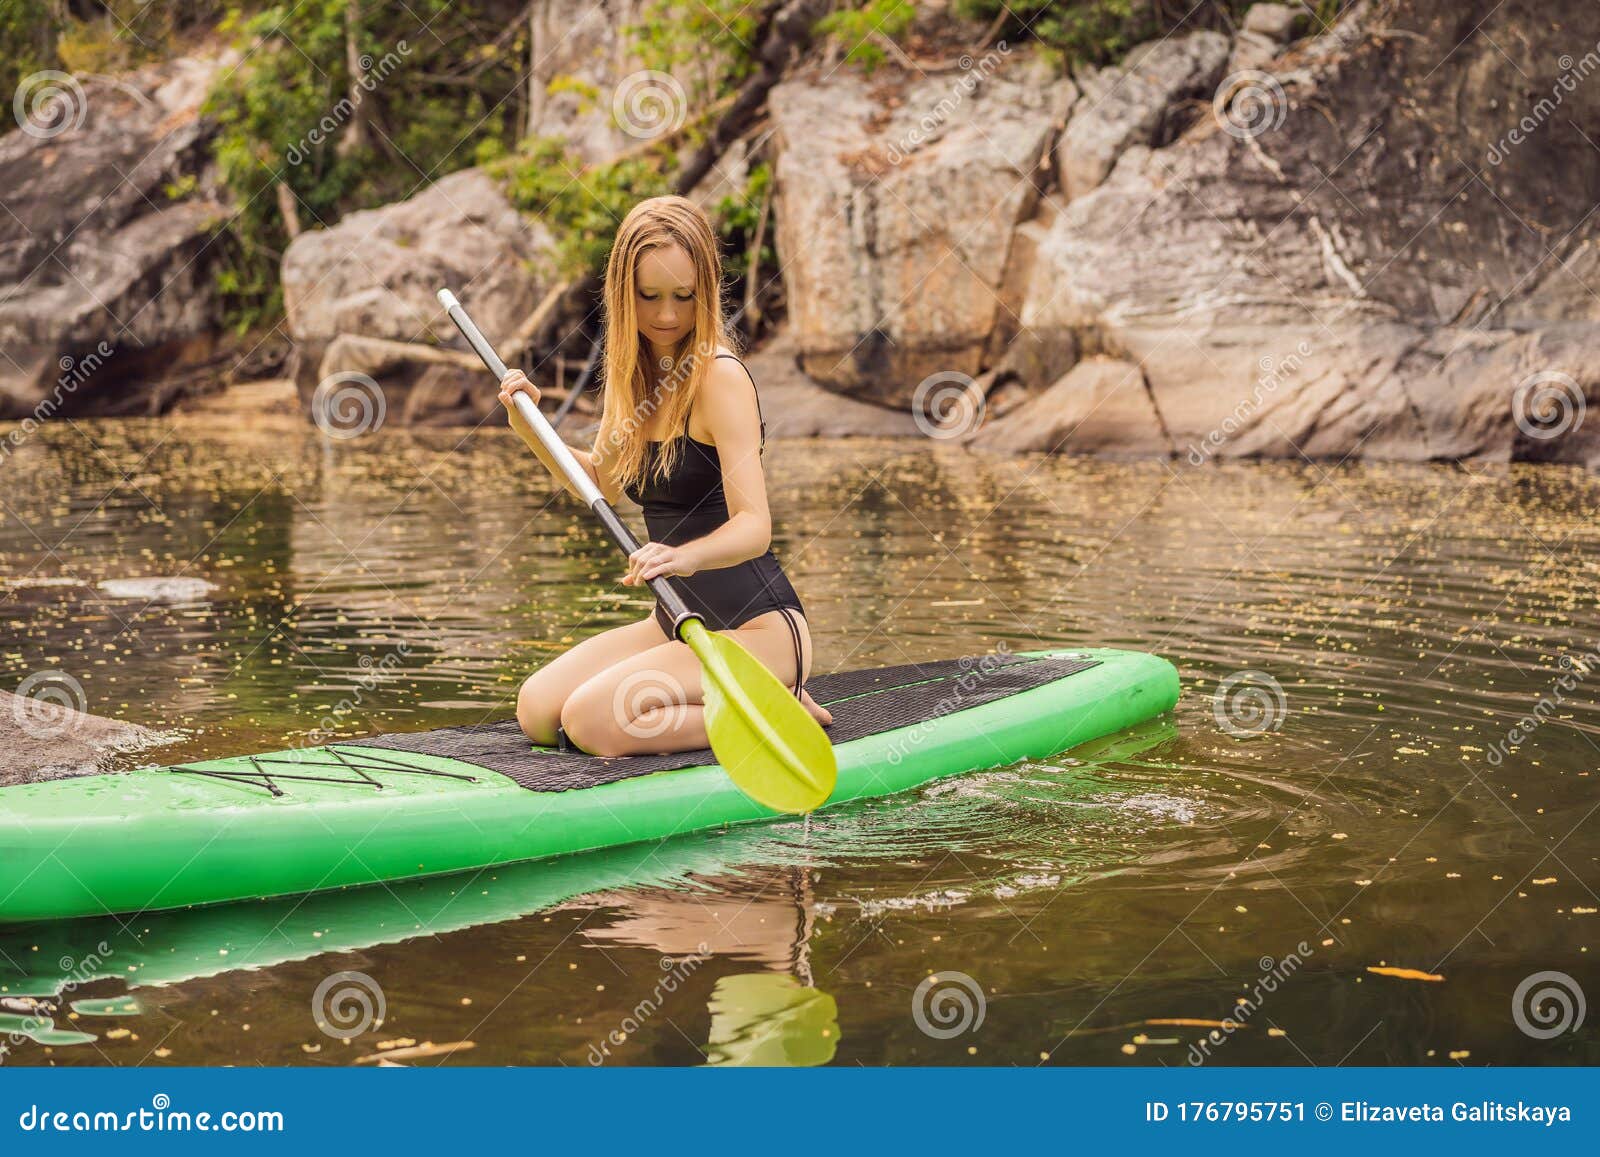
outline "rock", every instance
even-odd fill
[[[1246,13],[1243,23],[1244,31],[1263,36],[1277,45],[1287,44],[1292,35],[1294,25],[1301,11],[1289,5],[1274,3],[1259,3],[1251,6]]]
[[[1172,452],[1140,368],[1131,362],[1097,357],[1080,362],[1044,393],[978,430],[969,443],[978,448],[1011,452],[1032,451],[1068,452],[1117,457],[1148,457]]]
[[[619,81],[643,67],[627,57],[626,22],[611,5],[598,5],[590,0],[553,0],[533,7],[533,26],[541,43],[537,65],[542,86],[538,86],[538,105],[527,136],[558,136],[583,163],[604,162],[638,141],[625,133],[611,113],[611,97]]]
[[[1067,325],[1048,329],[1043,326],[1023,327],[1009,343],[996,370],[999,381],[1015,381],[1026,389],[1037,392],[1046,389],[1075,365],[1080,356],[1077,332]]]
[[[757,351],[744,356],[758,391],[769,440],[779,438],[863,436],[878,437],[922,437],[910,412],[904,409],[891,409],[843,397],[812,382],[799,367],[796,346],[788,330],[782,330]]]
[[[164,603],[187,604],[205,600],[216,588],[216,584],[206,579],[182,575],[102,580],[96,588],[111,599],[138,601],[148,605],[160,602]]]
[[[1176,104],[1198,98],[1209,101],[1227,65],[1230,47],[1226,38],[1215,32],[1198,32],[1141,45],[1130,52],[1122,65],[1091,71],[1080,81],[1083,89],[1055,151],[1063,190],[1070,201],[1101,185],[1120,155],[1133,145],[1163,144],[1172,134],[1170,124]]]
[[[996,49],[962,72],[910,78],[889,67],[867,79],[850,69],[786,80],[770,93],[778,187],[774,211],[792,334],[806,375],[831,388],[863,400],[904,407],[921,380],[936,372],[975,373],[999,314],[999,294],[1015,227],[1032,212],[1039,193],[1033,178],[1074,90],[1031,53]]]
[[[1281,45],[1272,38],[1257,32],[1242,30],[1236,36],[1227,67],[1229,75],[1250,71],[1267,71],[1280,52]]]
[[[1600,315],[1582,283],[1598,266],[1592,190],[1600,185],[1600,158],[1576,145],[1575,124],[1600,117],[1600,92],[1567,93],[1566,119],[1554,118],[1518,145],[1505,147],[1496,132],[1528,115],[1505,96],[1516,73],[1553,85],[1559,43],[1600,41],[1600,10],[1562,31],[1524,40],[1510,32],[1531,18],[1533,0],[1512,0],[1463,42],[1476,20],[1432,0],[1403,0],[1382,18],[1405,36],[1365,38],[1345,24],[1314,66],[1315,106],[1303,104],[1291,83],[1254,123],[1222,126],[1208,117],[1169,148],[1130,147],[1098,189],[1067,204],[1042,237],[1020,312],[1023,337],[1049,349],[1050,335],[1074,334],[1084,356],[1100,352],[1139,366],[1167,438],[1147,437],[1150,453],[1176,452],[1194,465],[1228,457],[1532,460],[1600,465],[1600,424],[1585,416],[1600,403]],[[1504,153],[1472,187],[1460,184],[1459,160],[1499,149]],[[1536,218],[1566,240],[1555,259],[1546,244],[1505,222]],[[1502,36],[1519,47],[1511,59],[1494,47]]]
[[[182,406],[183,412],[207,415],[219,422],[238,421],[260,422],[293,418],[303,422],[303,408],[293,381],[286,378],[269,378],[259,380],[235,382],[222,391],[196,399]]]
[[[438,288],[453,287],[491,340],[508,335],[533,312],[554,278],[543,268],[554,247],[549,232],[536,222],[524,221],[491,178],[476,168],[448,175],[407,201],[348,215],[330,228],[303,233],[290,244],[281,268],[288,327],[296,342],[294,377],[308,406],[319,383],[341,370],[373,374],[386,393],[389,414],[425,421],[428,415],[405,399],[421,368],[385,381],[386,371],[413,364],[405,357],[369,358],[370,349],[346,342],[336,352],[352,354],[348,362],[327,356],[339,335],[444,346],[466,352],[466,344],[435,299]]]
[[[104,771],[106,758],[115,753],[139,751],[175,738],[142,727],[88,713],[66,704],[67,697],[81,699],[81,690],[66,680],[48,687],[39,687],[32,696],[0,691],[0,781],[0,787]]]
[[[214,125],[198,117],[197,103],[214,76],[236,58],[230,53],[215,58],[187,57],[115,78],[95,77],[55,85],[61,100],[49,101],[41,82],[24,82],[16,97],[36,118],[0,139],[0,183],[7,212],[0,215],[0,368],[0,418],[98,413],[147,413],[163,411],[174,397],[167,383],[209,358],[220,316],[211,276],[216,250],[208,241],[228,215],[207,160]]]

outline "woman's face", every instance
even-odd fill
[[[694,288],[694,268],[688,254],[679,245],[654,247],[639,258],[636,275],[635,306],[641,333],[655,346],[669,349],[693,328],[695,313]]]

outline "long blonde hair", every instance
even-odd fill
[[[603,295],[605,309],[603,413],[594,448],[611,464],[612,473],[624,490],[643,482],[647,450],[643,425],[657,409],[665,411],[666,442],[657,458],[655,476],[665,477],[683,451],[688,414],[720,343],[734,349],[723,314],[721,260],[714,228],[701,206],[678,195],[652,197],[636,204],[619,228],[608,259]],[[664,367],[661,388],[653,388],[646,367],[653,354],[640,331],[635,306],[638,260],[650,250],[673,245],[683,248],[694,267],[694,327],[676,344],[670,368]]]

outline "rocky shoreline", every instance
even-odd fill
[[[1209,461],[1236,458],[1546,461],[1600,468],[1600,420],[1584,414],[1600,394],[1596,221],[1600,166],[1578,128],[1600,110],[1600,10],[1564,11],[1559,22],[1534,0],[1357,0],[1328,28],[1311,28],[1301,8],[1257,3],[1233,31],[1183,31],[1136,47],[1115,65],[1065,72],[1033,43],[1011,44],[932,5],[917,18],[929,34],[870,74],[796,42],[745,131],[709,167],[690,194],[713,209],[744,188],[753,164],[770,163],[774,185],[759,217],[778,254],[772,316],[752,357],[775,436],[928,435],[991,452],[1042,451]],[[156,413],[274,368],[238,368],[261,350],[282,350],[307,410],[330,379],[368,379],[382,392],[387,422],[425,425],[481,422],[495,401],[432,294],[447,284],[559,392],[581,365],[568,282],[556,271],[554,233],[517,207],[492,165],[466,168],[425,183],[410,198],[297,232],[282,257],[283,325],[242,345],[223,342],[207,276],[213,238],[230,211],[208,156],[202,94],[238,57],[230,50],[119,78],[82,81],[82,124],[47,137],[19,130],[0,139],[7,219],[0,221],[0,417]],[[608,90],[639,74],[615,23],[581,20],[577,4],[553,66]],[[544,125],[597,163],[637,145],[602,109],[553,98]],[[799,2],[773,6],[768,31],[809,14]]]

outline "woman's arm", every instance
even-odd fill
[[[520,370],[511,370],[502,383],[499,396],[508,411],[511,426],[570,495],[582,501],[581,496],[566,478],[535,433],[518,411],[512,398],[513,393],[519,390],[527,393],[537,406],[540,392]],[[573,456],[608,501],[614,505],[620,500],[620,490],[609,483],[599,455],[595,452],[581,450],[568,446]]]

